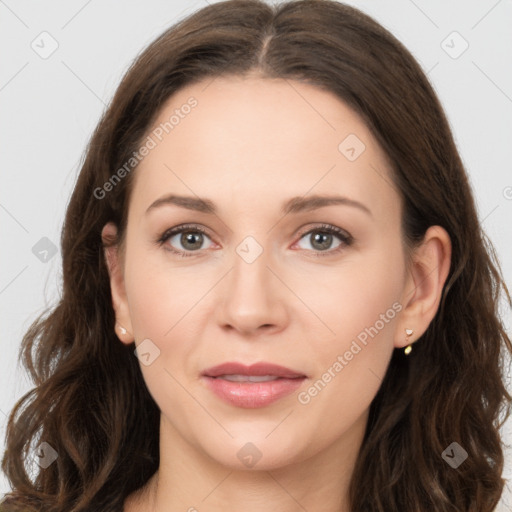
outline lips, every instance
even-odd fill
[[[279,365],[263,362],[247,366],[237,362],[228,362],[209,368],[202,373],[202,378],[208,388],[224,401],[238,407],[247,408],[254,408],[266,406],[288,395],[300,387],[307,376],[304,374]]]
[[[255,376],[274,376],[274,377],[291,379],[295,378],[306,377],[306,375],[292,370],[288,368],[270,363],[262,362],[247,366],[240,363],[232,362],[227,362],[208,369],[203,372],[203,375],[210,377],[216,377],[228,375]]]

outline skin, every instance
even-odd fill
[[[139,344],[148,337],[160,350],[160,356],[141,370],[149,390],[161,411],[160,468],[146,486],[126,499],[125,511],[299,511],[348,512],[347,489],[366,426],[370,404],[378,390],[394,349],[409,345],[423,334],[437,311],[450,263],[451,248],[448,234],[437,225],[429,229],[422,244],[411,252],[405,245],[401,230],[402,200],[392,181],[388,159],[360,117],[333,95],[304,83],[247,76],[210,79],[184,88],[169,99],[156,120],[155,128],[193,95],[199,104],[146,156],[137,169],[129,208],[125,247],[106,248],[116,320],[127,332],[116,331],[121,342]],[[297,392],[260,409],[244,409],[225,403],[205,387],[199,376],[204,369],[228,361],[251,363],[265,361],[288,367],[309,376]],[[319,379],[365,328],[372,326],[397,302],[401,310],[305,405],[297,397]],[[371,212],[346,204],[282,215],[281,204],[293,196],[330,195],[337,193],[365,205]],[[219,210],[216,216],[168,204],[145,212],[155,200],[170,193],[210,199]],[[176,234],[160,246],[155,242],[164,231],[184,223],[195,223],[208,231],[190,250]],[[354,243],[347,245],[334,235],[323,250],[314,237],[322,223],[338,226],[352,235]],[[349,134],[355,134],[367,147],[356,160],[350,162],[337,147]],[[235,251],[246,236],[253,236],[264,252],[249,264]],[[250,441],[261,453],[261,459],[249,469],[236,455]],[[111,222],[102,229],[104,240],[117,232]],[[169,246],[192,255],[183,258],[168,251]],[[407,340],[406,327],[415,331]]]

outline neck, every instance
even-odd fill
[[[349,512],[348,493],[351,478],[364,435],[367,418],[365,413],[344,437],[326,446],[322,451],[307,459],[266,470],[232,468],[222,465],[183,439],[162,414],[160,432],[160,468],[142,489],[129,497],[125,505],[125,512],[189,512],[239,510],[247,512],[266,512],[271,509],[283,512],[298,512],[318,510],[325,512]]]

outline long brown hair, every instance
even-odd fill
[[[351,511],[386,512],[398,510],[419,512],[492,511],[498,503],[505,482],[501,477],[504,460],[499,428],[510,412],[510,397],[504,384],[504,359],[512,346],[498,314],[498,302],[503,293],[511,305],[493,248],[481,229],[468,180],[441,105],[420,66],[399,41],[375,21],[358,10],[331,0],[300,0],[271,6],[256,0],[233,0],[210,5],[170,27],[139,56],[126,74],[94,133],[66,212],[61,241],[63,264],[62,294],[58,305],[36,319],[23,338],[20,356],[36,386],[16,403],[8,421],[2,467],[13,489],[4,499],[1,511],[120,511],[127,496],[146,483],[159,466],[159,409],[148,392],[131,345],[120,344],[114,332],[114,314],[100,230],[109,220],[117,223],[121,242],[126,228],[128,202],[136,167],[100,199],[97,192],[140,146],[164,102],[177,90],[203,78],[259,72],[261,76],[303,81],[333,93],[362,116],[394,166],[393,178],[404,200],[403,229],[405,242],[411,247],[420,241],[429,225],[445,227],[452,241],[452,264],[438,313],[408,358],[395,350],[380,390],[371,405],[368,424],[350,488]],[[38,442],[46,442],[59,454],[54,463],[30,476],[25,466]],[[454,441],[468,451],[468,459],[455,470],[440,455]]]

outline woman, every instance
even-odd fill
[[[13,487],[1,510],[102,511],[249,510],[392,511],[493,511],[502,493],[503,452],[498,428],[508,415],[511,398],[504,385],[503,357],[512,347],[497,312],[501,290],[511,299],[478,221],[467,178],[442,108],[419,65],[392,35],[360,11],[336,2],[303,0],[272,7],[259,1],[229,1],[207,6],[163,33],[132,65],[94,134],[67,211],[62,237],[63,293],[58,307],[33,324],[23,340],[23,356],[37,386],[16,405],[9,418],[3,468]],[[35,444],[36,482],[31,482],[22,464]]]

